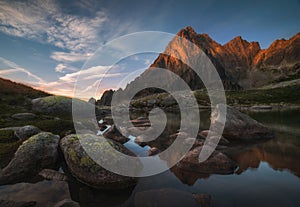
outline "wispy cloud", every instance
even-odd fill
[[[16,79],[20,81],[25,82],[37,84],[44,84],[45,82],[45,80],[38,76],[32,73],[28,70],[20,66],[13,62],[2,57],[0,57],[0,62],[6,67],[0,69],[0,75],[1,77],[10,78],[13,76]],[[19,76],[14,76],[17,74],[19,74]]]
[[[0,1],[0,9],[1,25],[0,30],[11,35],[48,42],[59,47],[71,50],[77,50],[84,49],[98,37],[98,33],[97,29],[105,22],[107,18],[104,12],[98,12],[92,17],[86,17],[64,14],[55,2],[50,0],[37,0],[33,1]]]
[[[31,1],[0,1],[0,31],[10,35],[21,37],[45,43],[50,44],[62,49],[66,50],[66,52],[53,52],[51,58],[61,62],[74,62],[86,60],[91,53],[101,44],[100,37],[100,33],[103,29],[103,24],[108,21],[105,12],[99,11],[88,17],[86,16],[64,13],[55,1],[49,0],[33,0]]]
[[[90,53],[84,53],[86,54],[72,52],[68,53],[64,52],[54,52],[51,54],[51,58],[57,61],[61,62],[65,62],[69,63],[83,61],[87,60],[92,54]]]
[[[61,73],[65,73],[67,71],[77,71],[78,69],[74,67],[70,66],[69,66],[65,64],[59,63],[61,64],[59,64],[55,67],[55,71]]]

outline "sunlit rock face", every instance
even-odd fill
[[[293,78],[299,78],[300,70],[300,32],[288,40],[283,39],[274,41],[268,49],[261,49],[258,42],[249,42],[240,36],[236,37],[223,45],[219,44],[206,34],[197,34],[192,27],[186,27],[178,32],[177,36],[187,39],[198,47],[206,54],[217,70],[224,85],[225,89],[233,90],[246,89],[263,86],[272,82],[276,82]],[[199,55],[196,51],[189,47],[184,41],[180,41],[178,38],[174,38],[166,47],[165,51],[168,55],[161,53],[149,68],[145,72],[126,87],[125,91],[133,88],[137,85],[150,79],[151,75],[151,68],[165,68],[177,74],[190,86],[192,90],[203,88],[204,86],[201,80],[189,66],[185,64],[185,60],[189,60],[196,61],[196,65],[201,66],[201,60],[194,59]],[[169,84],[172,84],[172,80],[167,79]],[[154,90],[148,93],[159,92]],[[180,58],[175,58],[175,56]]]

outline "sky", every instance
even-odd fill
[[[176,34],[179,30],[191,25],[197,33],[206,33],[220,44],[224,44],[237,36],[241,36],[248,41],[258,41],[262,48],[267,48],[274,40],[283,38],[288,39],[300,31],[300,0],[255,0],[251,1],[229,0],[212,0],[208,1],[196,0],[187,1],[171,0],[162,1],[154,0],[125,1],[107,0],[24,0],[20,1],[10,0],[0,0],[0,77],[11,79],[57,95],[74,96],[74,87],[79,76],[88,82],[89,87],[94,87],[99,89],[96,94],[86,93],[81,98],[86,99],[93,96],[98,99],[102,92],[108,88],[118,89],[119,83],[135,69],[141,71],[133,74],[137,76],[151,64],[158,54],[152,53],[132,55],[112,65],[106,63],[105,58],[99,57],[102,53],[97,52],[106,45],[123,36],[138,32],[149,31],[156,31]],[[167,38],[156,43],[151,42],[151,46],[159,45],[155,51],[163,49],[170,39]],[[91,59],[104,60],[103,62],[97,61],[96,65],[90,64]],[[117,48],[125,48],[119,40]]]

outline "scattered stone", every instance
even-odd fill
[[[67,180],[67,176],[63,173],[59,172],[55,170],[49,169],[43,169],[43,170],[39,172],[39,175],[45,179],[50,180],[66,181]]]
[[[151,156],[153,156],[161,152],[160,151],[159,149],[155,147],[151,147],[148,151],[148,155]]]
[[[199,163],[199,155],[201,151],[204,148],[201,146],[195,148],[186,154],[186,156],[176,165],[180,168],[189,171],[212,174],[232,174],[236,168],[236,163],[227,156],[221,152],[215,151],[212,154],[206,161],[202,162]]]
[[[27,139],[34,135],[35,135],[41,132],[41,130],[40,129],[36,127],[31,125],[27,125],[27,126],[22,127],[16,130],[15,132],[15,136],[19,138],[21,141],[22,139],[22,141]]]
[[[243,140],[250,141],[263,139],[274,138],[274,136],[273,132],[266,127],[250,117],[236,110],[229,106],[226,106],[222,104],[218,104],[214,110],[213,111],[211,117],[211,122],[214,128],[215,127],[219,127],[220,123],[219,120],[223,119],[225,117],[221,117],[220,112],[220,108],[223,107],[227,107],[226,120],[224,129],[223,134],[224,137],[228,139],[239,140]]]
[[[183,132],[178,132],[169,136],[171,139],[176,139],[179,135],[183,138],[188,138],[189,134],[188,136],[188,133],[181,131]]]
[[[18,113],[13,115],[12,114],[12,118],[18,120],[31,120],[36,119],[37,116],[35,114],[31,113]]]
[[[142,140],[146,140],[144,138],[145,135],[140,135],[136,137],[134,141],[135,143],[142,147],[146,146],[148,144]]]
[[[118,130],[115,125],[112,125],[108,130],[104,132],[103,136],[106,138],[112,139],[113,140],[119,143],[123,144],[127,142],[128,140],[129,142],[129,138],[123,136]]]
[[[192,147],[192,149],[197,148],[195,147],[203,146],[204,142],[204,140],[201,140],[193,138],[187,137],[189,138],[185,138],[184,140],[184,144],[186,145],[190,145],[193,144]]]
[[[20,182],[29,179],[34,176],[38,174],[42,169],[48,168],[52,168],[55,166],[58,156],[58,151],[57,149],[59,141],[59,136],[47,132],[43,132],[29,138],[29,139],[23,142],[16,152],[13,158],[9,163],[4,169],[0,171],[0,185]]]
[[[54,207],[80,207],[79,203],[76,202],[70,199],[65,199],[61,201],[54,205]]]
[[[126,155],[134,156],[134,154],[126,148],[123,145],[111,140],[106,140],[104,137],[91,134],[83,134],[79,135],[70,135],[63,138],[60,142],[60,146],[62,150],[66,163],[72,175],[79,181],[85,184],[94,188],[103,189],[120,189],[130,187],[136,185],[137,179],[133,177],[128,177],[119,175],[107,170],[92,160],[84,149],[83,150],[82,144],[90,146],[89,150],[91,150],[91,152],[95,152],[95,156],[99,156],[99,159],[102,159],[104,155],[111,157],[111,159],[104,161],[114,166],[121,166],[122,159],[118,159],[117,150]],[[141,170],[141,164],[136,162],[136,170]],[[132,165],[131,168],[135,168]]]

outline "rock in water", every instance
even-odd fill
[[[129,141],[129,138],[125,137],[120,133],[115,125],[112,125],[106,132],[105,131],[103,135],[106,139],[107,138],[111,139],[122,144],[127,143],[125,142]]]
[[[18,149],[13,158],[10,162],[0,173],[0,185],[14,183],[29,179],[39,173],[42,169],[47,168],[51,168],[55,166],[58,156],[58,150],[59,136],[47,132],[43,132],[38,134],[31,137],[22,144]]]
[[[97,154],[98,156],[102,157],[104,153],[112,159],[106,161],[115,166],[119,166],[119,160],[115,151],[108,147],[104,137],[90,134],[86,134],[76,135],[72,134],[65,137],[60,141],[60,146],[64,155],[65,160],[68,167],[72,175],[76,178],[81,182],[94,188],[105,189],[118,189],[130,187],[136,185],[137,179],[135,178],[123,176],[113,173],[105,169],[101,166],[94,162],[83,148],[81,144],[84,142],[84,146],[89,146],[91,151]],[[107,140],[110,145],[115,149],[119,151],[124,154],[135,156],[132,152],[128,150],[122,145],[118,143],[111,140]],[[139,163],[137,163],[137,167],[140,167]]]
[[[227,108],[226,120],[224,129],[223,134],[224,137],[228,139],[241,140],[246,140],[251,141],[255,140],[273,138],[274,136],[273,132],[263,125],[250,117],[247,115],[240,112],[229,106],[226,106]],[[220,112],[220,107],[225,107],[225,105],[219,103],[213,111],[211,117],[211,124],[215,127],[221,126],[219,121],[225,117],[221,117]]]
[[[213,174],[232,174],[236,168],[237,167],[236,163],[227,156],[221,152],[215,151],[212,154],[206,161],[199,163],[199,155],[202,149],[202,146],[195,148],[186,154],[186,156],[176,165],[180,168],[184,170],[202,173]]]
[[[19,138],[21,140],[25,140],[31,137],[32,136],[37,134],[41,132],[41,130],[40,129],[36,127],[31,125],[27,125],[27,126],[22,127],[16,130],[15,132],[15,136]]]

